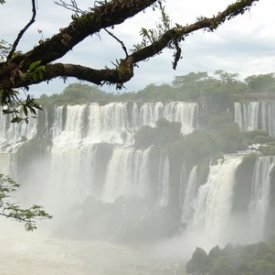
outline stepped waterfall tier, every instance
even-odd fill
[[[241,130],[246,131],[250,131],[260,129],[268,132],[270,136],[275,137],[275,119],[274,121],[275,113],[275,101],[258,101],[256,102],[250,102],[242,103],[236,102],[234,106],[235,121],[239,126]]]
[[[104,105],[93,103],[87,105],[55,106],[38,113],[38,118],[31,118],[29,123],[11,124],[8,117],[1,114],[0,143],[1,154],[8,156],[11,174],[23,185],[19,197],[23,201],[30,201],[34,198],[54,215],[53,232],[64,237],[69,237],[106,240],[111,241],[153,241],[176,237],[193,240],[193,246],[198,245],[206,238],[209,246],[240,240],[250,242],[267,238],[275,227],[275,222],[270,219],[275,206],[271,202],[274,196],[274,172],[275,158],[271,156],[261,156],[255,153],[255,160],[247,171],[244,164],[248,153],[238,153],[206,157],[210,145],[196,144],[192,146],[193,134],[200,129],[199,117],[204,116],[198,104],[187,102],[154,103],[115,102]],[[270,135],[275,136],[272,116],[274,103],[266,102],[251,102],[249,103],[235,103],[234,119],[242,131],[261,129],[268,131]],[[142,130],[147,139],[137,147],[135,137]],[[202,154],[194,154],[198,147],[202,149]],[[243,200],[238,197],[242,192],[246,195]],[[163,134],[161,126],[169,130]],[[208,137],[204,134],[201,143]],[[168,122],[160,123],[161,118]]]
[[[54,143],[66,146],[69,143],[105,143],[129,145],[133,143],[133,134],[142,126],[148,125],[154,126],[157,120],[161,118],[165,118],[169,121],[181,122],[181,130],[182,134],[190,134],[198,125],[198,106],[196,103],[176,102],[172,102],[165,104],[160,102],[152,103],[145,103],[140,106],[133,102],[125,103],[116,102],[105,105],[101,105],[94,103],[87,105],[61,106],[52,108],[39,113],[38,118],[31,118],[28,124],[20,124],[16,125],[10,122],[10,117],[0,114],[1,127],[0,134],[0,143],[3,150],[9,151],[24,141],[32,139],[40,135],[47,135]]]

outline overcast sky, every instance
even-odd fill
[[[243,77],[248,75],[275,72],[275,31],[274,0],[260,0],[257,4],[246,14],[227,22],[213,33],[200,31],[188,37],[183,44],[183,58],[175,71],[171,68],[172,52],[168,50],[146,62],[139,63],[139,68],[135,68],[135,77],[126,84],[126,92],[138,90],[151,83],[161,84],[171,82],[175,75],[182,75],[190,72],[205,71],[212,73],[218,68],[233,73],[237,72]],[[62,58],[63,62],[80,64],[97,68],[111,67],[116,59],[123,58],[124,54],[119,44],[112,38],[103,33],[98,36],[90,37],[77,46],[68,54]],[[54,4],[52,0],[37,0],[38,8],[37,20],[33,26],[29,29],[20,43],[18,49],[25,51],[31,49],[42,38],[37,29],[42,29],[44,39],[52,36],[62,27],[67,26],[71,20],[69,11]],[[166,0],[167,11],[174,23],[184,24],[191,23],[199,16],[211,16],[224,8],[234,0]],[[6,4],[0,7],[0,23],[1,37],[11,43],[13,42],[23,25],[27,23],[31,15],[31,0],[7,0]],[[123,40],[129,49],[136,43],[140,42],[139,30],[143,27],[150,28],[155,26],[159,19],[159,12],[148,11],[126,21],[123,25],[115,27],[113,32]],[[68,83],[78,81],[74,78],[64,84],[62,80],[57,79],[49,83],[32,86],[31,91],[35,96],[44,93],[54,93],[61,92]],[[93,1],[89,0],[78,0],[79,5],[84,9]],[[115,91],[115,87],[102,87],[103,90]]]

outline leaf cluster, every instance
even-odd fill
[[[13,179],[8,176],[4,176],[3,174],[0,174],[0,216],[2,216],[16,220],[16,221],[24,223],[25,229],[28,231],[32,231],[37,228],[36,221],[44,219],[50,219],[51,217],[43,208],[43,207],[38,205],[34,205],[29,208],[24,209],[17,205],[11,195],[14,192],[19,188],[19,184],[14,181]]]
[[[156,26],[156,28],[152,28],[148,29],[144,27],[140,29],[140,33],[139,33],[142,39],[142,40],[139,44],[135,44],[132,51],[134,52],[146,47],[147,46],[159,40],[164,33],[168,31],[171,27],[171,21],[169,15],[166,13],[165,8],[162,4],[159,0],[158,3],[154,5],[154,9],[157,8],[160,10],[161,16],[160,21]]]

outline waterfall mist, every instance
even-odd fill
[[[83,267],[79,274],[132,274],[133,270],[146,268],[154,262],[149,274],[165,274],[171,268],[183,270],[181,264],[186,260],[197,246],[209,249],[215,245],[224,245],[228,243],[248,243],[265,239],[268,225],[267,218],[270,208],[270,189],[275,159],[271,157],[258,157],[251,175],[251,183],[247,183],[248,193],[246,206],[237,210],[236,196],[243,183],[236,175],[246,154],[235,154],[222,156],[201,166],[188,159],[181,160],[174,158],[159,147],[135,148],[134,143],[134,135],[143,126],[156,127],[157,120],[164,118],[171,122],[180,122],[180,135],[188,135],[198,128],[199,106],[195,103],[177,102],[163,103],[159,102],[143,104],[117,102],[104,105],[96,104],[52,107],[40,113],[37,119],[31,119],[29,124],[10,124],[8,117],[1,115],[0,141],[2,172],[8,172],[23,185],[16,197],[22,205],[41,204],[54,218],[39,225],[39,232],[30,237],[25,236],[14,224],[3,227],[13,227],[18,242],[3,238],[12,249],[14,254],[19,241],[24,246],[30,241],[34,246],[29,255],[38,261],[43,272],[34,274],[45,274],[53,272],[42,264],[42,253],[52,264],[69,265],[66,259],[75,258],[71,265],[71,270],[64,273],[61,267],[59,274],[72,274],[79,265]],[[258,113],[261,112],[262,125],[263,129],[273,129],[269,121],[270,107],[253,102],[249,105],[235,104],[235,121],[242,130],[258,128]],[[96,264],[97,269],[91,273]],[[104,259],[106,252],[109,258]],[[89,263],[90,257],[95,259]]]

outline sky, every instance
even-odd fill
[[[249,75],[275,72],[275,37],[274,28],[275,24],[274,9],[275,0],[259,0],[249,12],[225,23],[213,33],[199,31],[190,36],[182,43],[183,57],[178,66],[176,71],[172,69],[172,58],[173,52],[165,49],[162,54],[154,57],[148,61],[139,63],[139,67],[135,69],[135,77],[126,84],[122,92],[137,91],[152,83],[158,84],[169,83],[178,75],[182,75],[192,72],[204,71],[212,73],[219,68],[231,73],[239,73],[242,79]],[[84,65],[99,69],[107,66],[112,68],[112,63],[125,56],[119,43],[103,32],[98,35],[90,36],[77,46],[59,61]],[[60,28],[67,26],[71,20],[71,12],[54,4],[54,0],[36,0],[38,7],[36,21],[26,33],[18,46],[18,50],[26,51],[37,45],[39,40],[48,38],[58,32]],[[165,5],[173,26],[177,23],[183,25],[192,23],[200,16],[211,16],[222,10],[234,0],[166,0]],[[0,6],[0,28],[1,38],[13,43],[18,33],[31,17],[31,0],[7,0],[5,5]],[[126,45],[129,50],[133,45],[142,41],[139,32],[142,27],[149,28],[154,28],[160,19],[159,11],[148,10],[126,21],[123,25],[117,26],[112,30]],[[72,78],[65,83],[60,79],[52,80],[49,84],[45,83],[31,86],[30,93],[37,97],[44,93],[48,94],[59,93],[70,83],[80,82]],[[79,6],[83,9],[88,8],[94,0],[78,0]],[[100,89],[110,92],[117,92],[114,86],[104,86]],[[42,34],[37,31],[42,29]]]

